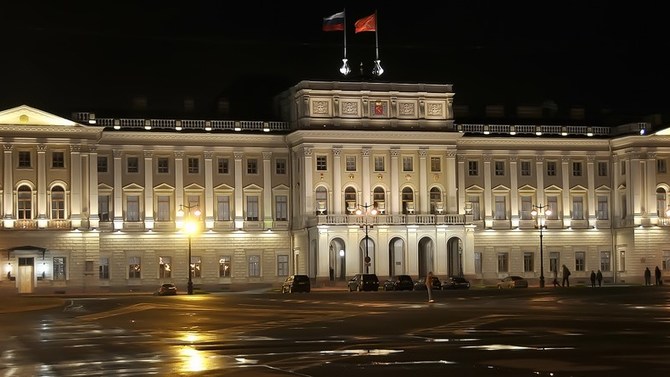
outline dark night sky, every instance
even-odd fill
[[[338,80],[343,50],[342,32],[321,32],[322,18],[347,8],[347,54],[353,71],[349,80],[360,80],[358,66],[362,60],[368,72],[374,58],[374,33],[353,34],[353,22],[378,10],[379,57],[386,72],[379,81],[454,84],[455,103],[539,103],[549,99],[563,105],[607,106],[621,111],[642,113],[668,112],[670,105],[665,90],[670,83],[664,56],[669,52],[664,8],[654,2],[638,1],[619,5],[604,1],[363,1],[320,1],[300,2],[278,1],[132,1],[29,1],[10,6],[3,5],[0,39],[4,47],[0,60],[0,109],[25,104],[66,116],[73,111],[97,111],[101,116],[124,115],[135,96],[147,96],[150,110],[168,114],[182,108],[184,97],[194,97],[198,114],[213,111],[218,96],[230,97],[233,105],[266,99],[302,80]],[[265,108],[239,105],[241,118],[265,119],[270,111]]]

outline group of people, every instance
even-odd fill
[[[601,271],[600,268],[597,272],[597,273],[592,270],[590,276],[591,286],[594,287],[596,286],[596,281],[599,288],[602,286],[602,282],[603,276]]]
[[[658,266],[656,266],[654,276],[655,274],[655,282],[654,284],[658,286],[662,285],[661,272],[661,271]],[[644,273],[645,286],[651,286],[651,273],[650,269],[646,266]]]

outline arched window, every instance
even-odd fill
[[[32,191],[29,186],[23,185],[18,188],[17,201],[17,218],[21,220],[27,220],[32,219]]]
[[[409,187],[405,187],[402,191],[402,213],[405,214],[413,214],[414,212],[415,205],[414,200],[413,190]]]
[[[352,187],[350,186],[345,189],[344,195],[345,197],[345,210],[350,212],[351,213],[356,210],[357,206],[357,199],[356,190]]]
[[[431,214],[441,214],[444,209],[442,199],[442,194],[440,189],[436,187],[432,187],[430,191],[430,210]]]
[[[657,216],[660,217],[670,217],[668,214],[667,201],[667,194],[664,188],[660,187],[656,189],[657,207]]]
[[[51,219],[65,219],[65,194],[64,189],[60,186],[54,186],[51,191]]]
[[[328,193],[326,187],[321,186],[316,189],[315,195],[316,205],[316,211],[318,215],[323,215],[327,214],[327,207]]]
[[[385,192],[383,187],[374,187],[373,194],[373,204],[376,209],[381,213],[385,213]]]

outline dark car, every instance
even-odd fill
[[[163,283],[154,294],[162,296],[169,295],[176,295],[177,293],[177,289],[175,285],[171,283]]]
[[[470,282],[464,278],[463,277],[455,276],[448,276],[442,283],[442,289],[469,289],[470,287]]]
[[[511,288],[528,288],[528,281],[524,278],[520,276],[516,276],[512,275],[505,278],[499,281],[497,285],[498,289]]]
[[[281,292],[284,293],[302,292],[309,293],[311,290],[311,285],[309,277],[306,275],[292,275],[287,277],[283,283],[281,288]]]
[[[405,290],[410,291],[414,289],[414,282],[410,275],[398,275],[384,282],[384,291],[400,291]]]
[[[378,278],[376,274],[355,274],[348,282],[348,287],[349,291],[378,291],[379,287],[379,282]]]
[[[426,290],[426,279],[424,278],[420,278],[414,285],[414,290]],[[441,282],[437,276],[433,276],[432,279],[432,283],[431,288],[434,290],[440,290],[442,289]]]

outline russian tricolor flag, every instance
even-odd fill
[[[344,11],[342,11],[333,15],[329,17],[323,17],[323,31],[343,31],[345,24],[345,15]]]

